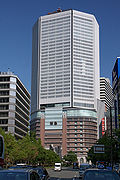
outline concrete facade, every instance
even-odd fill
[[[102,77],[100,79],[100,100],[104,102],[105,104],[105,112],[110,108],[108,107],[112,106],[113,100],[113,93],[111,83],[110,85],[110,80],[108,78]]]
[[[29,93],[18,77],[10,72],[0,72],[0,126],[6,133],[9,132],[13,134],[17,139],[21,138],[24,136],[25,136],[28,131],[29,122],[30,108],[30,95]]]
[[[58,104],[59,105],[61,104],[65,107],[76,107],[89,109],[93,109],[97,110],[97,101],[100,97],[99,70],[99,26],[94,16],[93,15],[73,10],[68,10],[64,11],[48,14],[50,15],[41,16],[37,21],[33,27],[32,56],[32,74],[31,97],[31,115],[37,111],[42,108],[47,107],[53,107]]]

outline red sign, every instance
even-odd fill
[[[102,118],[102,135],[106,134],[105,133],[105,120],[106,119]]]

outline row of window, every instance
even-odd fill
[[[41,33],[41,34],[45,36],[51,34],[51,35],[57,33],[59,33],[64,32],[62,33],[67,32],[69,33],[70,31],[70,27],[68,26],[64,26],[60,28],[58,27],[57,27],[53,29],[42,30]]]
[[[59,28],[63,27],[67,26],[65,27],[70,27],[70,21],[60,21],[62,22],[53,23],[45,24],[43,25],[42,23],[42,31],[51,30],[53,30],[58,27]]]
[[[51,90],[49,87],[41,87],[41,92],[43,92],[47,90],[50,92],[51,91],[55,91],[55,89],[56,87],[59,88],[60,87],[65,89],[63,90],[67,90],[70,89],[69,84],[65,86],[64,86],[61,84],[57,86],[55,86],[53,84],[53,89],[51,86]]]
[[[0,117],[8,117],[8,112],[0,112]]]
[[[0,82],[10,81],[10,77],[0,77]]]
[[[63,46],[67,46],[70,45],[70,38],[69,41],[67,41],[64,39],[65,40],[58,41],[44,42],[46,43],[42,42],[41,45],[41,50],[43,48],[47,49],[46,48],[49,49],[53,47],[58,48],[59,48],[59,45]],[[48,47],[49,48],[47,48],[47,47]]]
[[[56,50],[50,51],[41,52],[41,57],[44,57],[49,56],[47,57],[53,56],[57,57],[59,55],[63,55],[64,56],[66,54],[70,53],[70,48],[66,48],[68,49],[64,49],[64,52],[61,48],[61,52],[59,49],[59,52],[54,51]]]
[[[80,40],[76,41],[76,40],[77,39],[73,40],[73,45],[76,46],[83,47],[87,47],[89,49],[93,50],[93,44],[89,44],[84,42]]]
[[[74,39],[74,36],[83,37],[87,37],[91,39],[92,37],[93,39],[93,34],[91,32],[91,34],[84,31],[78,30],[74,30],[73,37]]]
[[[66,15],[67,16],[53,18],[53,19],[46,20],[42,20],[42,23],[45,24],[49,23],[50,22],[54,22],[64,20],[69,20],[70,18],[70,16]]]
[[[80,42],[85,43],[88,45],[93,45],[93,41],[87,40],[80,38],[76,38],[74,37],[73,41],[75,42],[82,43]]]
[[[8,89],[9,88],[9,84],[0,84],[0,89]]]
[[[2,119],[4,120],[0,119],[0,124],[8,124],[8,119]]]
[[[73,23],[73,28],[77,30],[82,29],[80,30],[85,30],[87,32],[93,32],[93,27],[89,26],[85,26],[87,25],[80,23],[82,24],[77,23]]]
[[[93,100],[94,96],[93,97],[94,93],[90,93],[89,91],[89,93],[85,92],[81,91],[83,92],[79,91],[74,91],[74,96],[77,96],[79,98],[82,97],[82,99],[87,98],[89,98],[88,100],[88,102],[90,98],[91,100],[91,97]],[[79,100],[79,99],[78,99],[78,100]]]
[[[61,36],[65,36],[69,34],[70,36],[70,30],[66,30],[62,31],[63,30],[59,31],[61,30],[58,31],[54,30],[56,31],[52,31],[44,34],[43,32],[42,34],[42,38],[50,38],[52,35],[52,37]]]
[[[54,98],[67,97],[71,96],[68,94],[59,94],[61,95],[52,96],[48,95],[50,96],[45,96],[47,95],[40,97],[41,99]]]
[[[88,61],[91,63],[87,63],[87,60],[85,59],[78,58],[76,55],[74,58],[74,65],[75,67],[78,63],[80,67],[81,66],[84,66],[82,67],[88,68],[89,72],[91,71],[91,73],[94,69],[93,61],[92,60]]]
[[[62,52],[66,50],[69,50],[70,48],[70,44],[68,45],[64,45],[64,43],[58,43],[60,44],[56,44],[50,48],[49,47],[47,48],[43,48],[45,47],[41,48],[42,50],[42,52],[46,52],[47,51],[52,52],[56,51],[54,52]],[[59,46],[63,48],[62,49],[60,48],[59,47]]]
[[[60,71],[58,75],[58,72],[57,75],[54,71],[53,73],[51,72],[50,72],[46,75],[48,76],[42,76],[41,78],[41,82],[45,83],[43,82],[47,81],[47,78],[48,80],[50,76],[54,76],[58,78],[59,77],[65,77],[69,79],[70,77],[70,73],[69,71],[66,75],[63,71],[62,74]],[[42,74],[43,75],[45,72]],[[47,74],[47,71],[46,72]]]
[[[50,89],[48,90],[53,89],[55,88],[55,84],[54,85],[42,84],[40,85],[41,89],[42,87],[46,88],[44,87],[48,88]],[[70,83],[71,82],[67,82],[63,84],[63,81],[59,81],[61,82],[55,83],[60,85],[62,86],[60,87],[64,86],[65,87],[69,87]]]
[[[94,108],[94,104],[82,103],[74,102],[74,106],[78,106],[87,107]]]
[[[77,20],[75,17],[74,21],[74,25],[79,26],[77,27],[83,26],[87,28],[92,28],[94,26],[92,25],[94,24],[83,21]]]
[[[93,53],[85,53],[87,52],[83,53],[83,51],[75,51],[74,49],[73,54],[75,56],[80,55],[84,55],[89,58],[90,57],[94,58],[93,57]]]
[[[47,46],[49,43],[49,47],[51,44],[55,44],[55,43],[59,41],[57,40],[51,40],[50,42],[46,39],[45,41],[44,39],[44,43],[42,40],[42,45],[45,46]],[[65,39],[60,39],[60,42],[66,43],[65,42],[67,43],[70,42],[70,38],[63,38]]]
[[[93,38],[93,31],[90,30],[92,29],[85,29],[85,28],[80,26],[78,27],[79,26],[74,26],[74,32],[78,34],[84,33],[88,35],[88,34],[92,36]]]
[[[90,24],[92,23],[92,20],[87,18],[75,15],[72,17],[76,20],[80,20],[79,21],[81,20],[82,22],[86,22]]]
[[[0,91],[0,96],[4,96],[9,95],[9,91]]]
[[[9,106],[7,105],[0,105],[0,110],[8,110],[9,108]]]
[[[58,94],[62,94],[60,95],[65,94],[70,94],[70,93],[69,89],[68,91],[57,90],[59,91],[56,90],[55,92],[44,92],[46,91],[42,92],[41,91],[41,96],[45,96],[54,95],[54,96]]]
[[[65,57],[70,57],[70,51],[68,51],[63,54],[60,53],[59,57],[56,53],[56,55],[52,54],[47,55],[49,54],[41,55],[42,58],[47,57],[48,57],[48,60],[50,56],[53,56],[55,58],[61,58],[61,59]],[[87,54],[86,53],[86,55],[87,55]]]

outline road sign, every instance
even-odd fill
[[[94,146],[94,153],[104,153],[104,145],[97,144],[95,145]]]

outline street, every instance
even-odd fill
[[[55,169],[47,169],[48,172],[50,177],[50,180],[60,180],[58,179],[62,180],[60,179],[65,180],[63,179],[67,180],[70,180],[74,178],[75,176],[77,180],[79,176],[79,174],[78,170],[70,168],[66,167],[68,168],[65,167],[64,166],[60,172],[59,171],[57,172],[53,170]]]

